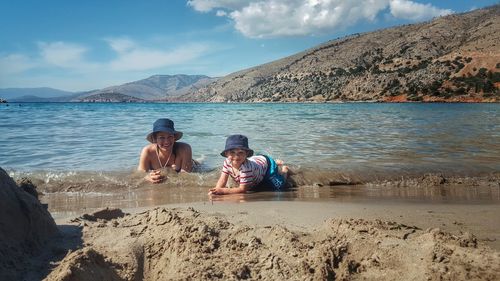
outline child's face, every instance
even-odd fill
[[[233,149],[226,152],[226,157],[231,161],[233,165],[235,164],[238,166],[242,164],[245,160],[247,157],[247,151],[242,149]]]

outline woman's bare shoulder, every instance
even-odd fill
[[[143,147],[142,151],[148,153],[156,153],[156,145],[154,144],[149,144],[144,147]]]
[[[182,142],[176,142],[176,146],[178,150],[191,150],[191,146],[189,144]]]

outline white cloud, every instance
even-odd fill
[[[109,63],[109,68],[114,71],[138,71],[154,69],[182,64],[200,57],[208,51],[209,47],[203,44],[193,44],[181,46],[170,50],[147,48],[140,45],[129,39],[106,39],[111,48],[117,52],[118,56],[117,58]]]
[[[94,62],[87,59],[85,55],[89,50],[86,46],[65,42],[39,42],[38,44],[40,53],[38,58],[30,58],[26,56],[13,54],[4,57],[0,57],[0,64],[2,68],[9,69],[10,73],[20,72],[37,67],[49,69],[55,67],[63,68],[80,73],[92,71],[97,69],[108,71],[133,71],[152,70],[165,67],[182,64],[194,60],[207,53],[210,49],[208,45],[204,44],[192,44],[179,46],[170,50],[159,48],[144,47],[133,40],[128,38],[109,38],[105,40],[109,46],[116,54],[116,58],[106,62]]]
[[[392,15],[397,18],[415,20],[424,20],[453,13],[453,11],[448,9],[441,9],[434,7],[430,4],[422,4],[410,1],[404,0],[392,0],[390,3],[390,10]]]
[[[153,74],[164,73],[166,69],[181,68],[185,65],[203,58],[209,52],[222,47],[201,43],[193,43],[185,45],[174,46],[168,49],[151,45],[145,46],[137,41],[127,38],[109,38],[104,40],[115,54],[115,58],[105,61],[90,60],[88,54],[93,50],[88,46],[67,42],[38,42],[38,52],[30,56],[19,54],[0,54],[0,87],[16,87],[20,84],[24,87],[50,86],[67,90],[82,90],[102,87],[146,77]]]
[[[11,54],[0,57],[0,74],[5,75],[21,73],[28,70],[35,68],[39,63],[32,61],[32,59],[25,55],[21,54]]]
[[[83,46],[75,44],[62,42],[53,42],[49,43],[43,42],[38,43],[42,58],[46,63],[61,67],[70,68],[76,68],[80,67],[84,59],[83,56],[87,49]]]
[[[227,16],[227,12],[226,12],[222,10],[218,10],[216,13],[216,16],[223,17],[223,16]]]
[[[125,53],[135,48],[136,47],[136,43],[132,40],[128,38],[113,38],[109,39],[105,39],[105,40],[109,45],[112,49],[118,53]]]
[[[208,12],[214,9],[215,8],[225,8],[231,10],[236,10],[240,9],[245,6],[249,3],[253,1],[250,0],[191,0],[187,2],[187,5],[193,7],[196,11],[203,12]]]
[[[261,38],[287,36],[301,36],[322,33],[327,33],[352,26],[362,21],[374,21],[381,12],[390,8],[391,15],[400,19],[415,20],[421,20],[451,13],[453,11],[440,9],[428,4],[421,4],[406,0],[354,0],[350,1],[342,0],[258,0],[249,1],[211,0],[190,0],[188,5],[201,12],[208,12],[215,10],[218,17],[225,14],[233,20],[235,28],[245,36],[253,38]],[[215,9],[223,9],[222,13]]]
[[[374,20],[379,11],[385,8],[385,1],[374,1],[370,0],[358,1],[344,1],[340,0],[324,1],[319,0],[315,1],[301,1],[297,0],[291,1],[274,0],[270,1],[255,2],[239,11],[235,11],[230,14],[235,23],[235,28],[248,37],[272,37],[285,36],[306,35],[326,32],[346,27],[352,25],[361,20]]]

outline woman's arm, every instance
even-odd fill
[[[160,183],[166,178],[161,174],[160,170],[155,170],[149,171],[150,165],[149,166],[150,159],[149,155],[148,146],[147,146],[142,149],[139,161],[139,164],[137,169],[138,171],[147,172],[146,176],[143,178],[147,181],[153,183]]]
[[[192,170],[193,165],[192,156],[192,150],[190,145],[186,143],[183,143],[179,142],[178,144],[178,148],[176,152],[176,153],[180,159],[180,171],[183,172],[191,172]]]
[[[138,164],[137,170],[140,171],[147,172],[149,169],[148,149],[148,146],[147,146],[142,149],[139,161],[139,166]]]

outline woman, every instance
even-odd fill
[[[155,120],[153,127],[153,131],[147,135],[147,140],[152,143],[143,148],[140,157],[138,169],[140,171],[149,172],[145,177],[146,180],[152,183],[159,183],[165,180],[165,176],[161,174],[161,169],[166,168],[170,168],[178,172],[191,172],[193,166],[192,151],[189,143],[175,142],[182,137],[183,133],[175,130],[173,121],[166,118]]]

